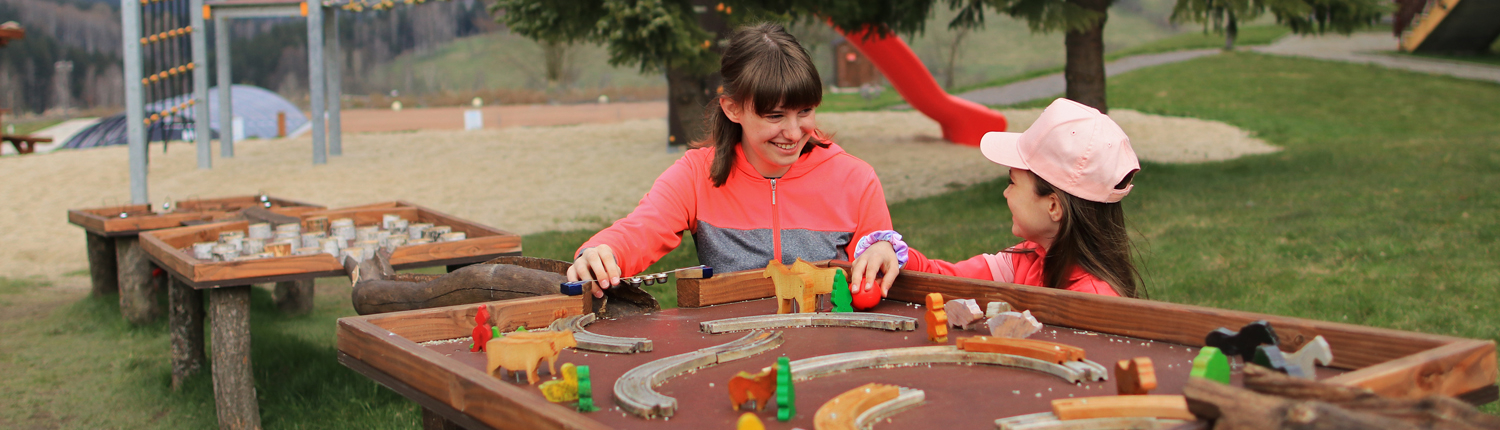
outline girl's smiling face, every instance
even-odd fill
[[[1009,175],[1010,184],[1004,192],[1013,220],[1012,233],[1016,236],[1036,243],[1044,249],[1050,248],[1059,231],[1062,210],[1056,193],[1042,197],[1036,193],[1036,179],[1030,170],[1011,168]]]
[[[749,163],[764,177],[776,178],[785,174],[802,153],[816,129],[814,107],[792,108],[781,106],[756,112],[745,103],[737,103],[727,97],[720,97],[720,104],[729,120],[740,125],[743,131],[741,147]]]

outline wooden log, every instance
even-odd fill
[[[138,237],[122,237],[115,238],[116,251],[118,266],[118,280],[121,312],[123,317],[132,324],[141,325],[153,322],[165,312],[156,296],[161,290],[160,283],[152,275],[153,266],[144,250],[140,245]]]
[[[88,258],[92,283],[92,295],[97,296],[118,294],[119,290],[116,254],[114,239],[110,238],[85,230]]]
[[[275,283],[273,294],[273,301],[282,312],[293,315],[304,315],[310,313],[314,307],[314,301],[315,279],[304,279],[302,280],[284,281]]]
[[[424,407],[422,410],[422,429],[427,430],[464,430],[460,425],[448,420],[433,410]]]
[[[1346,410],[1325,402],[1306,400],[1291,400],[1261,394],[1201,378],[1190,378],[1183,391],[1188,400],[1190,410],[1198,417],[1215,420],[1214,430],[1257,430],[1280,429],[1316,430],[1418,430],[1416,426],[1400,421],[1376,415]]]
[[[1327,402],[1348,410],[1376,414],[1396,419],[1427,429],[1451,429],[1456,430],[1500,428],[1500,417],[1484,414],[1469,404],[1450,397],[1430,396],[1418,399],[1403,399],[1382,397],[1365,388],[1331,384],[1292,377],[1257,365],[1248,365],[1243,370],[1243,382],[1246,388],[1263,394],[1274,395],[1299,400],[1314,400]]]
[[[260,429],[260,419],[250,357],[251,351],[250,322],[250,286],[213,288],[210,294],[210,307],[212,331],[212,371],[214,383],[215,400],[220,429]]]
[[[382,279],[369,279],[363,263],[359,281],[353,286],[352,301],[356,312],[361,315],[475,303],[554,294],[558,294],[558,286],[567,279],[559,274],[514,266],[482,264],[468,266],[443,276],[423,282],[410,282]]]
[[[204,321],[205,313],[202,292],[172,277],[169,281],[169,322],[170,328],[172,373],[171,386],[174,390],[180,388],[185,380],[201,370],[205,361],[204,336]]]

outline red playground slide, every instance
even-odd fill
[[[1007,130],[1007,120],[1002,114],[979,104],[946,93],[937,83],[931,74],[910,48],[897,35],[865,39],[866,31],[850,33],[835,27],[848,41],[874,64],[902,97],[913,107],[941,125],[943,138],[951,142],[978,147],[985,132]]]

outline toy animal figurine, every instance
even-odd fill
[[[756,410],[761,412],[774,398],[777,380],[776,375],[776,368],[772,366],[754,374],[742,371],[737,373],[728,383],[729,394],[735,411],[738,411],[746,401],[754,401]]]
[[[961,329],[967,329],[973,322],[984,319],[984,314],[980,309],[976,300],[970,299],[955,299],[947,302],[944,307],[948,317],[949,326]]]
[[[1034,318],[1028,310],[1021,312],[1000,312],[986,323],[991,336],[1013,338],[1026,338],[1042,329],[1043,325]]]
[[[933,342],[946,343],[948,332],[947,333],[948,319],[944,307],[944,303],[941,293],[929,293],[926,298],[926,304],[928,308],[925,315],[929,340]]]
[[[563,379],[543,382],[539,388],[547,400],[554,403],[563,402],[578,400],[578,379],[576,366],[571,363],[566,363],[561,366],[561,372]]]
[[[1305,379],[1315,379],[1316,364],[1327,366],[1331,365],[1333,358],[1329,344],[1322,336],[1317,336],[1296,352],[1284,354],[1288,363],[1296,365],[1304,371]]]
[[[1149,357],[1138,357],[1128,360],[1120,360],[1116,363],[1115,370],[1117,389],[1117,395],[1145,395],[1157,387],[1157,382],[1152,361]]]
[[[1286,355],[1276,346],[1272,345],[1259,345],[1256,349],[1252,362],[1258,365],[1292,376],[1305,379],[1315,379],[1312,372],[1308,369],[1303,368],[1287,359]]]
[[[769,261],[763,277],[771,278],[775,286],[778,305],[778,314],[792,313],[792,302],[796,303],[797,313],[812,313],[817,311],[817,296],[821,294],[831,294],[834,280],[834,272],[841,269],[819,269],[810,264],[798,259],[791,268],[776,261]]]
[[[559,332],[529,332],[513,333],[502,338],[492,340],[486,345],[487,353],[486,372],[503,379],[511,372],[525,370],[529,384],[536,384],[538,380],[536,371],[542,358],[548,360],[549,372],[556,374],[555,362],[560,351],[566,348],[578,346],[571,330],[566,330]]]
[[[1243,327],[1237,332],[1224,328],[1217,329],[1207,335],[1205,339],[1205,345],[1217,348],[1225,355],[1238,355],[1246,362],[1253,360],[1257,346],[1267,344],[1275,346],[1279,344],[1279,340],[1269,322],[1260,319]]]
[[[490,316],[486,305],[480,305],[475,317],[476,325],[472,331],[472,339],[471,352],[484,352],[488,341],[492,339],[492,327],[489,323]]]

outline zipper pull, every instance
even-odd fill
[[[771,179],[772,204],[775,205],[776,203],[776,191],[777,179]]]

